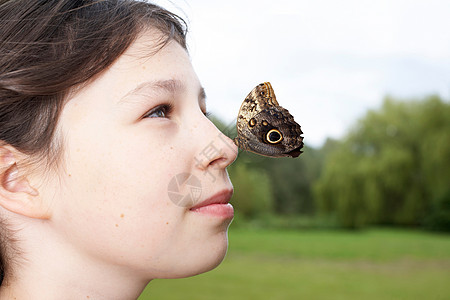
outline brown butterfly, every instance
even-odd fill
[[[243,150],[250,151],[261,155],[273,157],[297,157],[302,153],[303,141],[302,133],[300,125],[294,121],[293,116],[285,109],[278,104],[272,86],[268,81],[255,87],[248,95],[242,104],[239,111],[237,119],[237,136],[234,140],[234,143]]]

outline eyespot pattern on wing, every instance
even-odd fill
[[[278,104],[273,88],[269,82],[265,82],[258,85],[250,92],[241,105],[236,122],[238,136],[233,140],[237,146],[243,150],[253,152],[261,155],[273,157],[297,157],[302,153],[303,143],[302,131],[300,125],[294,121],[294,117],[284,108]]]

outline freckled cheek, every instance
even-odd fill
[[[144,206],[138,209],[128,209],[116,210],[125,212],[123,213],[113,215],[109,223],[109,228],[114,224],[114,228],[121,230],[126,229],[130,232],[142,230],[146,230],[147,231],[140,234],[147,235],[150,233],[155,234],[159,232],[170,232],[172,227],[177,225],[180,219],[175,209],[165,210],[157,205],[150,205],[147,210]]]
[[[90,194],[102,205],[112,204],[111,202],[117,203],[127,208],[134,204],[143,208],[141,209],[150,208],[154,205],[167,202],[168,197],[167,195],[168,175],[172,166],[161,159],[157,159],[154,163],[149,162],[147,156],[139,160],[139,155],[133,156],[129,155],[121,159],[105,156],[100,159],[91,161],[90,166],[78,173],[83,173],[81,185],[81,189]]]
[[[182,147],[173,145],[162,151],[150,151],[146,156],[144,152],[136,151],[139,155],[123,152],[117,156],[119,149],[111,148],[111,154],[97,155],[83,155],[83,150],[71,159],[75,162],[70,171],[71,175],[68,181],[70,188],[67,193],[70,203],[61,219],[65,222],[71,217],[71,224],[78,224],[77,229],[82,233],[78,238],[83,241],[89,240],[101,247],[106,247],[105,254],[109,251],[108,245],[152,250],[156,253],[166,247],[168,243],[177,243],[180,237],[179,233],[185,231],[186,215],[186,209],[176,206],[170,199],[168,195],[168,184],[173,175],[189,169],[183,161],[183,155],[175,151]],[[168,161],[163,160],[165,150]],[[96,240],[100,238],[106,240],[101,243]]]
[[[116,131],[116,138],[113,142],[106,139],[97,143],[84,143],[80,141],[71,146],[69,161],[68,173],[72,179],[78,179],[77,192],[83,191],[98,199],[98,203],[109,202],[115,199],[119,199],[150,204],[153,198],[158,198],[159,201],[168,202],[167,187],[170,180],[176,173],[190,171],[189,161],[192,161],[192,156],[189,160],[188,154],[190,145],[176,136],[176,126],[172,126],[167,130],[157,130],[150,128],[145,128],[151,133],[139,132],[134,135],[123,133]]]
[[[95,187],[83,190],[80,187],[80,193],[73,203],[78,203],[76,210],[80,210],[81,217],[88,219],[81,223],[92,224],[101,220],[100,226],[94,230],[106,233],[111,230],[116,234],[120,235],[126,232],[133,235],[145,235],[145,238],[152,238],[160,232],[170,232],[183,218],[183,211],[172,203],[167,195],[167,188],[160,183],[155,183],[150,180],[144,185],[139,184],[135,186],[132,182],[127,184],[126,180],[117,180],[108,176],[105,176],[94,179],[100,183]],[[80,183],[81,186],[86,183]]]

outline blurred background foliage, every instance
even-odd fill
[[[450,104],[437,96],[431,96],[420,99],[397,99],[386,97],[381,107],[367,112],[349,131],[341,140],[328,139],[320,149],[308,147],[308,132],[304,134],[306,146],[300,158],[271,158],[240,151],[238,159],[228,170],[235,187],[235,193],[232,201],[236,211],[236,216],[233,226],[253,226],[275,228],[336,228],[359,229],[371,226],[391,226],[421,228],[450,232]],[[214,123],[227,135],[233,138],[236,134],[234,124],[226,124],[214,118]]]

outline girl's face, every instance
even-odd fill
[[[80,90],[67,103],[61,116],[58,133],[64,142],[63,168],[57,178],[50,180],[43,196],[53,198],[50,222],[65,244],[75,248],[77,255],[93,264],[115,266],[141,278],[156,278],[183,277],[210,270],[221,262],[227,250],[227,230],[232,218],[232,206],[223,203],[231,198],[232,186],[225,168],[236,159],[237,149],[230,139],[221,134],[205,116],[205,95],[185,50],[177,42],[171,42],[153,56],[148,54],[154,42],[149,35],[143,35],[109,69],[93,82]]]

